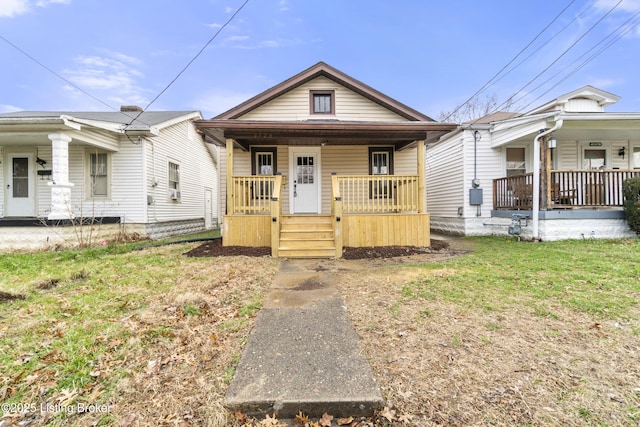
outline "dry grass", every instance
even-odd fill
[[[335,281],[344,296],[353,321],[384,397],[397,416],[410,420],[400,425],[450,425],[454,426],[487,425],[581,426],[590,425],[625,426],[640,425],[640,337],[638,333],[639,306],[633,306],[624,322],[571,310],[556,301],[539,301],[535,296],[517,295],[516,300],[489,310],[480,301],[466,300],[460,295],[445,299],[436,291],[415,297],[416,283],[452,282],[448,292],[455,292],[457,272],[455,265],[429,269],[409,267],[383,267],[376,270],[340,273]],[[502,298],[488,286],[478,283],[478,287],[486,286],[486,299]]]
[[[84,275],[70,274],[78,256],[62,254],[46,274],[57,274],[56,286],[40,286],[53,281],[39,279],[26,283],[17,275],[22,261],[16,259],[16,276],[7,287],[20,290],[27,298],[23,300],[3,301],[0,307],[0,347],[3,367],[0,371],[0,401],[13,404],[26,403],[35,405],[35,410],[4,412],[0,425],[59,426],[65,425],[82,426],[100,425],[141,426],[178,425],[225,426],[232,422],[221,403],[261,301],[263,292],[270,286],[278,264],[270,258],[231,257],[192,259],[181,254],[194,244],[162,247],[112,256],[101,253],[92,261],[82,261]],[[108,411],[101,413],[67,413],[59,409],[41,411],[42,405],[76,408],[79,403],[109,405]],[[34,274],[27,270],[24,277]]]

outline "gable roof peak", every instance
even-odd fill
[[[237,119],[243,115],[292,90],[320,76],[328,78],[349,89],[411,121],[426,121],[433,122],[433,119],[399,102],[324,62],[320,61],[310,67],[261,93],[213,118],[216,119]]]

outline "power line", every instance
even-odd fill
[[[471,96],[445,117],[442,121],[446,121],[452,116],[456,113],[465,105],[473,99],[480,93],[485,89],[490,86],[493,81],[507,68],[522,54],[556,21],[576,0],[571,0],[567,6],[554,17],[552,21],[548,24],[521,50],[504,66],[488,81],[478,90]]]
[[[86,95],[101,104],[114,111],[119,112],[128,117],[133,119],[133,117],[125,112],[123,112],[100,99],[95,96],[72,82],[49,67],[21,48],[7,39],[5,36],[0,35],[0,39],[1,39],[12,47],[43,68],[47,71],[82,93]],[[149,125],[149,124],[142,121],[143,124]]]
[[[493,112],[497,112],[506,104],[540,77],[545,73],[563,57],[581,41],[585,37],[601,22],[618,7],[623,0],[619,0],[618,2],[601,17],[585,32],[566,49],[555,59],[532,79],[523,86],[512,95],[504,102],[495,108]]]
[[[4,37],[5,36],[0,35],[0,38],[15,49],[46,70],[50,73],[54,75],[68,84],[94,100],[104,105],[110,109],[115,111],[119,111],[118,110],[100,99],[96,97],[87,91],[81,88],[58,73],[50,68],[22,49]]]
[[[233,20],[240,11],[245,7],[249,0],[245,0],[244,2],[232,15],[205,44],[197,53],[181,70],[157,96],[151,100],[143,110],[138,113],[129,124],[125,126],[125,129],[133,124],[140,116],[144,112],[178,80],[181,76],[192,64],[204,51],[217,37]]]
[[[640,14],[640,11],[638,11],[626,21],[614,30],[590,49],[584,53],[570,64],[571,66],[591,52],[598,46],[611,38],[607,43],[577,66],[567,73],[567,75],[522,108],[525,110],[535,102],[572,76],[618,41],[633,29],[640,21],[640,19],[637,19]],[[539,89],[542,86],[560,75],[565,70],[562,70],[539,85],[532,91]],[[626,28],[622,31],[619,30],[626,26]]]
[[[581,18],[582,16],[598,2],[598,0],[594,0],[591,5],[585,8],[571,20],[555,34],[550,38],[534,50],[511,69],[502,75],[491,84],[492,85],[496,83],[501,80],[541,50],[548,45],[568,28],[572,26],[574,22]]]

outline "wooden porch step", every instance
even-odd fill
[[[280,244],[278,251],[279,257],[296,258],[318,258],[335,257],[335,248],[334,235],[331,216],[327,215],[284,215],[281,219]]]
[[[306,249],[296,248],[281,247],[277,250],[279,251],[278,256],[282,258],[334,258],[336,255],[335,248],[308,248]]]

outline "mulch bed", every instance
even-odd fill
[[[351,260],[360,259],[390,258],[404,256],[427,254],[446,250],[450,247],[447,242],[441,240],[431,239],[431,247],[397,246],[373,247],[356,248],[354,247],[345,247],[343,250],[343,259],[347,259]],[[270,247],[253,247],[231,246],[222,246],[222,239],[217,239],[205,243],[185,253],[189,257],[207,257],[230,256],[251,256],[256,257],[271,256],[271,251]]]

